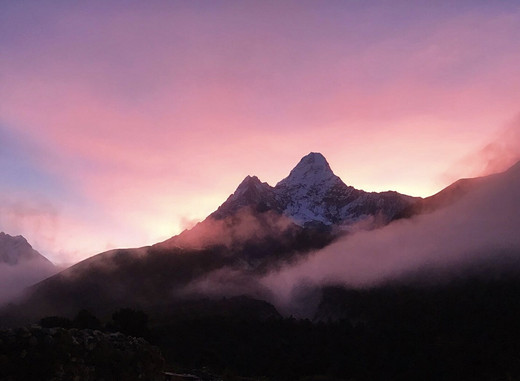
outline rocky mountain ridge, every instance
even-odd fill
[[[240,209],[247,206],[258,212],[263,212],[271,210],[290,218],[294,223],[301,226],[321,224],[327,226],[335,225],[345,227],[369,218],[376,218],[379,224],[386,224],[419,199],[392,191],[379,193],[375,192],[366,192],[347,185],[333,172],[324,156],[319,153],[311,152],[300,160],[300,161],[287,177],[279,182],[273,187],[254,176],[247,176],[232,195],[210,216],[217,219],[222,219],[235,213]]]

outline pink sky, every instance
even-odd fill
[[[502,169],[519,157],[520,7],[517,2],[490,4],[486,2],[359,1],[317,2],[196,2],[156,1],[144,2],[94,1],[78,5],[67,2],[4,2],[0,7],[0,170],[6,173],[0,187],[0,229],[10,234],[23,234],[38,250],[55,262],[73,262],[109,248],[141,246],[166,239],[216,209],[248,173],[273,185],[287,175],[302,156],[313,150],[325,154],[333,170],[348,184],[368,191],[394,190],[412,195],[429,196],[457,178]]]

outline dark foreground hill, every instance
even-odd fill
[[[323,299],[317,316],[321,316],[320,321],[302,320],[291,318],[261,320],[214,317],[177,318],[152,330],[156,344],[161,347],[168,362],[187,369],[196,369],[205,366],[220,374],[260,377],[270,380],[454,380],[520,380],[520,326],[518,322],[520,315],[520,282],[517,277],[501,280],[466,279],[438,287],[395,285],[362,290],[331,287],[323,289]],[[336,318],[332,321],[325,317],[332,308]]]
[[[370,289],[348,289],[342,286],[322,288],[322,300],[314,320],[280,317],[269,304],[247,298],[191,301],[164,311],[162,320],[151,319],[149,323],[148,340],[161,349],[167,369],[198,374],[204,371],[221,376],[212,379],[241,380],[246,379],[279,381],[340,380],[519,380],[520,327],[518,323],[520,314],[520,281],[511,273],[501,279],[466,278],[440,285],[410,284],[390,284]],[[124,351],[120,354],[109,345],[82,354],[84,343],[91,343],[90,339],[81,338],[80,345],[71,348],[61,347],[62,352],[41,352],[40,341],[34,346],[29,345],[31,335],[20,331],[11,331],[29,347],[28,356],[36,356],[36,361],[30,369],[37,369],[42,359],[52,358],[67,365],[64,369],[79,369],[71,358],[85,355],[79,367],[93,367],[91,354],[102,349],[107,352],[98,359],[104,372],[134,372],[142,363],[137,359],[149,352]],[[22,347],[18,346],[7,355],[18,358]],[[73,353],[70,357],[61,358],[59,353]],[[128,359],[137,361],[129,364]]]

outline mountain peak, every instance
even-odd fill
[[[257,201],[259,198],[263,198],[266,194],[272,192],[272,188],[265,182],[261,182],[257,176],[250,176],[248,175],[240,184],[235,191],[230,197],[230,199],[235,201],[239,200],[243,202],[249,203]]]
[[[7,240],[12,240],[20,242],[27,242],[27,241],[23,236],[19,235],[16,236],[12,236],[4,232],[0,232],[0,239]]]
[[[303,226],[308,223],[319,223],[325,225],[347,225],[369,216],[383,215],[389,220],[399,211],[413,201],[410,197],[398,194],[370,194],[346,185],[339,177],[335,175],[326,159],[321,153],[311,152],[302,158],[285,179],[281,180],[274,188],[261,181],[255,176],[248,176],[243,180],[235,191],[210,217],[217,219],[221,219],[234,214],[239,210],[246,207],[253,211],[259,212],[272,211],[283,214],[299,225]]]
[[[278,208],[274,197],[273,188],[266,183],[260,181],[258,177],[247,175],[235,191],[212,215],[215,218],[223,218],[234,213],[245,206],[249,206],[258,211],[265,211],[272,208]]]
[[[310,169],[326,171],[332,172],[329,164],[324,156],[320,153],[312,152],[302,158],[298,164],[294,169],[298,168],[302,169],[310,170]]]
[[[310,152],[310,153],[303,157],[300,162],[312,163],[316,162],[320,162],[325,163],[328,165],[328,163],[325,157],[321,153],[317,152]]]
[[[303,157],[290,173],[288,177],[280,181],[277,185],[277,187],[282,186],[290,186],[294,184],[305,184],[312,185],[320,183],[341,181],[332,171],[329,164],[325,158],[321,153],[312,152]]]
[[[51,264],[48,260],[36,251],[32,247],[24,237],[20,235],[16,236],[12,236],[3,232],[0,232],[0,263],[5,263],[9,265],[15,265],[22,261],[36,259]]]
[[[258,187],[258,186],[262,187],[262,183],[257,176],[253,176],[247,175],[244,179],[239,185],[234,193],[234,195],[238,196],[245,192],[249,189]]]

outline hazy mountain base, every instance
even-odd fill
[[[347,289],[343,287],[327,287],[321,290],[323,297],[316,315],[317,321],[281,318],[269,304],[242,297],[216,301],[200,300],[162,310],[161,319],[151,319],[150,341],[160,348],[166,360],[167,368],[180,372],[204,369],[226,380],[241,380],[245,377],[267,380],[509,380],[520,379],[520,327],[518,323],[520,314],[520,277],[509,276],[503,279],[468,278],[439,285],[394,284],[368,289]],[[96,357],[81,353],[84,343],[91,343],[85,337],[110,335],[87,330],[77,346],[61,346],[58,352],[46,351],[45,340],[33,341],[26,330],[14,330],[9,336],[18,339],[2,358],[8,365],[31,363],[31,367],[20,367],[25,373],[48,371],[48,358],[54,359],[51,366],[61,366],[80,380],[90,380],[93,372],[124,372],[126,379],[134,379],[141,371],[127,361],[129,352]],[[77,330],[65,330],[64,337],[74,336]],[[28,349],[23,359],[21,355],[26,345]],[[107,376],[106,380],[123,378]],[[2,335],[3,349],[7,342]],[[51,379],[24,377],[23,379]]]
[[[20,295],[25,288],[38,282],[60,271],[47,259],[35,250],[31,246],[23,236],[12,236],[0,231],[0,305],[1,305]]]
[[[397,284],[368,289],[347,289],[343,287],[328,287],[321,290],[323,297],[315,316],[317,320],[275,319],[242,319],[230,316],[173,316],[167,323],[152,328],[153,340],[162,350],[168,362],[186,369],[199,368],[205,366],[220,374],[255,376],[265,376],[273,380],[302,380],[311,375],[327,376],[331,379],[363,380],[520,380],[520,302],[520,276],[501,279],[470,278],[434,286]]]
[[[494,253],[502,258],[501,262],[484,261],[456,270],[437,268],[411,273],[399,280],[375,287],[349,289],[340,285],[311,289],[301,293],[298,303],[315,305],[318,294],[317,308],[310,319],[282,318],[271,304],[248,297],[191,299],[150,307],[145,311],[150,317],[150,341],[161,349],[168,367],[180,371],[191,371],[204,368],[229,380],[238,380],[245,377],[279,380],[508,380],[520,379],[519,357],[520,353],[520,276],[517,251]]]
[[[0,311],[0,325],[7,326],[29,323],[45,315],[58,315],[71,316],[81,309],[87,309],[100,316],[105,316],[118,308],[128,307],[150,310],[165,305],[175,304],[186,299],[198,299],[206,294],[203,289],[195,286],[199,280],[209,280],[211,275],[223,271],[228,289],[214,289],[210,296],[215,297],[239,295],[246,293],[258,298],[269,299],[269,291],[257,282],[258,276],[305,257],[311,250],[324,247],[336,237],[335,233],[323,228],[305,228],[292,224],[286,224],[284,229],[276,229],[277,224],[271,224],[273,218],[285,218],[281,216],[272,216],[269,212],[252,216],[244,210],[238,216],[222,221],[224,232],[236,237],[230,242],[211,241],[211,243],[196,241],[192,231],[180,235],[178,241],[172,239],[166,243],[138,249],[113,250],[91,258],[30,288],[23,297]],[[255,221],[258,225],[246,232],[241,229],[236,239],[237,233],[229,233],[236,227],[243,229],[244,218]],[[184,247],[175,246],[177,242],[182,243]],[[206,229],[207,223],[200,227]],[[228,274],[234,274],[231,279]]]
[[[186,370],[207,367],[219,374],[259,377],[267,377],[272,380],[302,380],[311,379],[334,380],[520,380],[520,366],[518,360],[520,353],[520,252],[514,250],[490,253],[482,259],[456,268],[429,267],[405,275],[401,278],[376,287],[350,288],[341,285],[302,289],[298,302],[304,305],[294,308],[302,310],[306,304],[314,305],[318,294],[319,302],[312,319],[281,318],[264,313],[270,309],[265,305],[249,302],[247,297],[213,303],[214,309],[204,308],[206,301],[201,301],[198,308],[192,308],[189,313],[172,313],[152,327],[153,342],[160,346],[169,363]]]
[[[375,287],[349,289],[339,285],[315,289],[301,295],[300,302],[304,304],[320,295],[313,319],[298,319],[280,316],[271,304],[246,297],[188,300],[146,310],[150,316],[149,339],[162,350],[168,368],[188,372],[205,369],[228,380],[239,380],[243,377],[273,380],[497,380],[520,379],[520,302],[520,275],[517,252],[500,253],[510,261],[479,263],[453,274],[442,269],[429,270],[427,278],[423,272],[409,274],[406,278]]]

